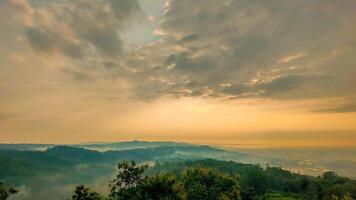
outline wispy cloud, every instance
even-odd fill
[[[356,104],[352,104],[352,103],[350,104],[345,104],[333,107],[326,108],[314,110],[314,112],[323,113],[341,113],[356,112]]]

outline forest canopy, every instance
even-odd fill
[[[66,193],[67,199],[78,200],[203,200],[307,200],[349,200],[356,199],[356,180],[340,176],[333,172],[328,171],[317,177],[295,173],[278,167],[264,166],[239,163],[231,161],[222,161],[211,159],[170,162],[156,162],[147,166],[147,162],[125,161],[120,161],[117,166],[116,174],[111,180],[107,182],[107,192],[97,192],[96,187],[80,184],[74,188],[72,194]],[[0,200],[13,199],[8,197],[14,196],[18,199],[16,194],[18,190],[6,184],[0,183]],[[92,174],[94,181],[96,175]]]
[[[195,161],[158,163],[153,167],[149,169],[148,165],[139,165],[134,161],[123,161],[118,164],[118,172],[115,178],[110,182],[110,194],[106,196],[98,193],[82,185],[77,187],[71,199],[76,200],[166,200],[170,199],[175,200],[199,200],[203,199],[212,200],[254,200],[258,199],[277,200],[309,199],[322,200],[348,200],[356,198],[356,181],[348,178],[341,177],[333,172],[325,172],[322,176],[315,177],[298,174],[276,167],[269,167],[263,168],[257,165],[250,165],[232,162],[222,161],[208,159]]]

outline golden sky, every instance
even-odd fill
[[[356,136],[356,39],[355,11],[356,4],[355,0],[329,1],[269,1],[257,2],[242,0],[203,1],[149,0],[85,0],[71,1],[19,0],[5,0],[0,2],[0,143],[74,143],[88,141],[166,140],[213,144],[274,146],[355,146]]]

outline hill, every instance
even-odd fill
[[[43,151],[6,150],[0,150],[0,160],[2,161],[0,165],[0,180],[4,180],[16,183],[20,183],[33,177],[38,175],[42,175],[49,172],[53,174],[60,173],[66,173],[74,169],[79,166],[85,166],[90,170],[92,165],[96,165],[95,174],[105,171],[109,174],[113,172],[114,165],[121,160],[135,160],[139,162],[160,161],[179,161],[188,159],[195,160],[205,158],[212,158],[229,153],[223,150],[214,148],[207,146],[183,145],[178,145],[168,146],[166,143],[165,145],[158,147],[121,150],[115,150],[102,152],[70,146],[55,146]]]
[[[160,142],[156,143],[148,142],[135,141],[118,145],[127,149],[119,150],[100,151],[88,149],[85,145],[94,145],[92,144],[80,144],[83,146],[52,146],[43,151],[25,150],[0,150],[0,182],[4,182],[11,185],[15,185],[21,189],[20,195],[22,199],[43,199],[45,194],[51,194],[54,200],[65,199],[72,190],[75,185],[83,184],[91,186],[96,190],[104,194],[108,193],[107,185],[115,172],[115,167],[117,163],[123,160],[134,160],[142,164],[147,163],[154,167],[147,171],[147,175],[154,175],[158,173],[166,173],[178,175],[188,167],[199,167],[216,169],[220,172],[229,176],[238,173],[241,178],[241,194],[246,196],[251,184],[253,184],[264,191],[268,191],[271,197],[285,196],[289,193],[300,195],[291,189],[302,182],[306,179],[314,181],[315,179],[278,168],[269,167],[268,171],[255,163],[262,163],[262,166],[266,166],[266,161],[272,165],[279,166],[275,163],[281,163],[281,159],[270,159],[270,157],[263,157],[255,156],[251,154],[225,150],[204,145],[194,145],[179,143]],[[108,144],[98,144],[102,149]],[[342,183],[347,179],[336,179]],[[112,147],[118,144],[112,143]],[[139,146],[139,148],[129,148]]]

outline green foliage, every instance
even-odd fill
[[[206,146],[192,146],[182,145],[157,147],[152,148],[102,152],[92,151],[86,149],[63,146],[54,147],[44,151],[28,151],[0,150],[0,180],[15,185],[24,185],[30,193],[30,199],[44,199],[48,193],[57,199],[63,199],[68,195],[63,192],[70,184],[89,184],[107,179],[113,172],[113,164],[119,160],[134,160],[138,162],[155,161],[162,161],[146,171],[147,166],[141,166],[131,162],[120,163],[118,175],[111,184],[112,194],[112,199],[192,199],[195,194],[188,195],[191,188],[195,187],[194,191],[221,191],[208,194],[209,198],[216,199],[221,192],[220,199],[231,199],[232,197],[226,188],[221,187],[221,182],[229,182],[220,176],[232,178],[239,174],[239,188],[242,199],[289,199],[326,200],[337,199],[341,200],[356,199],[356,184],[355,180],[339,176],[332,172],[327,172],[321,176],[315,177],[297,174],[275,167],[268,167],[264,168],[258,165],[237,163],[232,161],[221,161],[209,159],[199,160],[203,156],[219,156],[223,159],[223,150],[216,149]],[[188,174],[189,170],[196,170],[201,168],[199,179],[192,173],[186,178],[183,174]],[[271,197],[271,193],[280,195]],[[210,170],[216,171],[209,173],[204,172]],[[6,189],[1,191],[7,191],[8,195],[10,191]],[[192,160],[186,162],[187,157]],[[214,180],[207,182],[201,180]],[[188,179],[190,184],[187,184]]]
[[[279,192],[272,192],[267,194],[266,193],[266,198],[264,199],[269,200],[299,200],[298,198],[290,197],[292,196],[285,195]]]
[[[78,165],[85,164],[99,164],[103,166],[107,165],[112,166],[119,160],[134,160],[138,162],[142,162],[152,160],[163,160],[176,161],[185,159],[185,155],[181,156],[175,152],[185,152],[189,154],[191,158],[195,157],[197,159],[202,157],[198,155],[219,153],[223,150],[213,148],[205,146],[197,146],[182,144],[159,143],[141,143],[148,147],[152,145],[152,148],[141,148],[116,151],[117,150],[101,152],[80,148],[68,146],[59,146],[51,147],[44,151],[31,151],[25,150],[21,151],[15,149],[27,149],[32,147],[27,145],[16,147],[20,145],[1,145],[0,143],[0,179],[9,182],[22,184],[27,181],[36,181],[33,179],[39,175],[49,176],[55,173],[72,172]],[[141,144],[140,142],[135,142],[131,143],[127,143],[122,147],[134,147]],[[106,169],[97,169],[98,172]],[[106,174],[106,175],[110,175],[112,171]],[[11,150],[1,150],[2,149],[13,149]],[[29,183],[27,186],[31,187]],[[93,145],[95,148],[97,145]]]
[[[155,175],[147,178],[144,184],[140,185],[139,190],[139,199],[152,200],[178,200],[183,199],[182,188],[180,184],[177,181],[176,177],[172,175],[166,174],[157,174]]]
[[[356,199],[356,181],[351,179],[339,176],[333,172],[327,172],[319,177],[315,177],[297,174],[291,172],[277,167],[271,167],[267,166],[264,170],[262,167],[256,165],[252,165],[208,159],[205,160],[189,161],[175,163],[169,162],[163,163],[159,163],[153,168],[149,170],[150,174],[154,174],[158,172],[172,173],[178,175],[183,172],[186,168],[212,168],[222,173],[232,176],[235,174],[240,174],[240,182],[241,198],[245,200],[254,199],[268,199],[268,194],[273,191],[284,195],[274,198],[287,199],[325,200],[337,199],[337,198],[341,200],[346,199]]]
[[[119,199],[136,199],[139,194],[139,188],[147,178],[144,174],[145,169],[149,168],[148,167],[147,165],[139,166],[137,166],[135,161],[127,162],[129,161],[123,161],[118,164],[118,166],[119,172],[115,179],[111,182],[111,195],[109,196]]]
[[[0,183],[0,200],[6,200],[10,195],[15,194],[19,191],[18,190],[14,188],[10,187],[8,188],[7,189],[1,181]]]
[[[178,175],[163,173],[158,173],[152,176],[146,176],[144,173],[148,166],[146,165],[138,165],[133,161],[123,161],[118,164],[119,172],[111,183],[111,192],[109,196],[110,199],[119,200],[198,200],[202,199],[211,200],[240,200],[239,175],[230,176],[210,168],[189,168]],[[78,186],[76,189],[72,199],[75,200],[98,200],[103,198],[97,193],[91,192],[90,189],[83,186]]]
[[[314,184],[316,185],[318,195],[318,199],[337,199],[341,200],[348,199],[356,199],[356,181],[343,177],[339,177],[336,173],[332,172],[326,172],[321,176],[317,177]]]
[[[111,182],[111,192],[110,197],[114,199],[123,200],[170,200],[181,199],[180,195],[180,191],[177,186],[175,177],[167,174],[157,174],[153,176],[149,177],[145,176],[144,171],[149,167],[146,165],[139,166],[133,161],[130,162],[126,161],[121,161],[118,165],[119,172],[115,179]]]
[[[74,193],[76,194],[72,195],[72,200],[103,200],[103,199],[100,195],[100,194],[94,191],[92,191],[88,188],[82,185],[78,186],[77,186]]]
[[[226,174],[220,173],[218,171],[211,168],[189,168],[183,172],[182,178],[182,182],[184,190],[186,194],[187,199],[192,200],[208,199],[211,200],[220,200],[225,199],[238,200],[240,199],[239,176],[227,176]]]
[[[356,181],[351,179],[339,176],[333,172],[325,172],[322,176],[314,177],[297,174],[279,168],[267,166],[265,169],[257,165],[251,165],[207,159],[208,160],[191,161],[172,163],[158,163],[146,173],[148,168],[147,165],[138,165],[133,161],[130,162],[124,161],[118,164],[119,173],[111,183],[111,192],[110,199],[117,200],[198,200],[202,199],[207,200],[317,200],[349,200],[356,199]],[[80,191],[85,190],[82,186]]]
[[[252,168],[248,170],[247,169],[246,177],[247,175],[246,182],[246,187],[245,191],[248,193],[244,192],[242,195],[247,199],[254,199],[254,198],[263,196],[266,192],[267,187],[266,180],[266,175],[262,169],[260,168]]]

